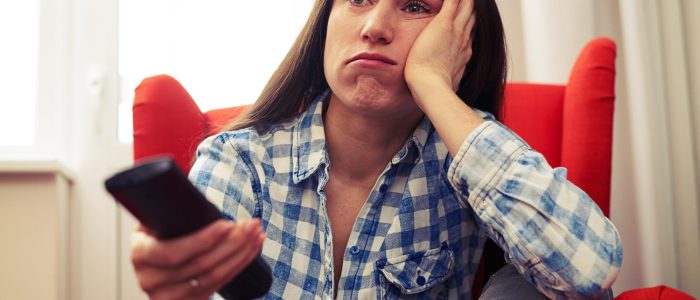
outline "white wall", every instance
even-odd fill
[[[523,44],[525,60],[527,81],[532,82],[559,83],[567,83],[570,69],[578,54],[588,40],[595,36],[595,18],[593,9],[594,1],[529,0],[522,3],[522,18]]]

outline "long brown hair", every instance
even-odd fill
[[[243,114],[224,129],[233,130],[253,126],[258,130],[264,131],[274,124],[291,117],[308,108],[312,101],[328,88],[323,68],[326,33],[328,21],[334,0],[316,0],[308,20],[288,53],[268,82],[256,102],[249,107]],[[498,118],[502,101],[507,70],[506,49],[503,26],[495,0],[473,0],[476,19],[473,35],[473,54],[465,69],[465,73],[459,85],[457,94],[465,103],[474,108],[489,112]]]

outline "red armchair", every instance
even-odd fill
[[[523,83],[509,83],[506,88],[501,120],[534,148],[543,154],[552,167],[563,166],[568,168],[568,178],[590,195],[607,216],[609,213],[613,116],[615,95],[614,90],[616,48],[614,41],[603,38],[590,41],[580,54],[572,71],[567,85],[550,85]],[[201,112],[186,90],[174,79],[164,74],[146,79],[137,87],[133,108],[134,136],[134,156],[136,160],[153,155],[168,153],[173,155],[178,164],[185,172],[189,171],[196,146],[206,137],[215,133],[242,112],[245,107],[237,107]],[[489,262],[490,259],[501,260],[503,255],[491,253],[501,251],[492,243],[485,251],[487,274],[498,268],[501,262]],[[476,287],[482,286],[477,282]]]
[[[615,67],[616,47],[614,41],[604,38],[599,38],[589,42],[581,52],[571,72],[568,85],[545,85],[513,83],[507,85],[504,106],[502,112],[502,122],[517,133],[535,149],[543,154],[551,166],[565,166],[568,170],[568,179],[585,191],[594,200],[607,216],[609,216],[613,118],[615,94]]]

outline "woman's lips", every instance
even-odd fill
[[[393,65],[383,61],[367,59],[359,59],[351,62],[350,64],[354,66],[363,67],[377,68],[380,67],[389,67]]]
[[[347,63],[357,66],[368,67],[386,67],[398,64],[391,59],[385,56],[379,54],[362,52],[350,58]]]

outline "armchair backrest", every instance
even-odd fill
[[[615,64],[616,48],[613,41],[603,38],[590,41],[580,54],[572,71],[567,85],[548,85],[524,83],[509,83],[506,88],[501,120],[544,156],[553,167],[562,166],[568,168],[568,178],[591,196],[605,214],[609,215],[614,95]],[[136,160],[155,155],[170,153],[185,172],[189,171],[196,146],[206,137],[215,133],[241,113],[246,107],[225,108],[202,113],[187,91],[174,78],[164,75],[144,79],[137,89],[133,106],[134,138],[134,156]]]
[[[615,69],[616,45],[611,39],[599,38],[589,42],[579,55],[570,75],[567,85],[551,85],[515,83],[508,84],[505,91],[505,100],[502,111],[502,122],[513,130],[535,149],[543,154],[552,167],[562,166],[568,169],[568,179],[587,193],[609,217],[612,152],[612,142],[615,88]]]

